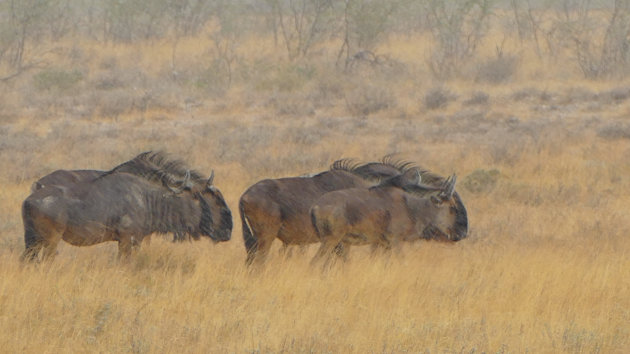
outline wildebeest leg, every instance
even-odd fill
[[[24,262],[34,262],[38,260],[38,256],[43,246],[41,243],[38,243],[26,248],[20,257],[20,260]]]
[[[317,229],[321,243],[320,247],[311,262],[311,266],[319,263],[323,258],[324,262],[324,268],[328,267],[334,253],[344,259],[347,259],[346,249],[348,245],[344,245],[342,241],[344,233],[342,232],[333,231],[330,227],[321,227]]]
[[[286,258],[290,258],[292,257],[293,249],[288,243],[284,243],[283,241],[280,251],[280,255]]]
[[[37,261],[40,252],[43,248],[43,259],[52,259],[54,256],[58,242],[61,240],[62,230],[54,221],[46,217],[32,213],[29,217],[25,219],[25,250],[21,258],[26,261]]]
[[[303,244],[297,245],[291,245],[287,243],[282,243],[282,247],[280,250],[280,254],[284,256],[285,258],[289,258],[293,257],[293,253],[296,246],[298,250],[298,254],[303,256],[306,252],[308,248],[308,245]]]
[[[311,262],[311,265],[314,266],[321,262],[323,259],[323,267],[324,269],[328,268],[332,259],[333,254],[337,246],[340,242],[340,237],[331,237],[321,241],[320,247]]]
[[[308,249],[309,244],[302,244],[298,246],[298,252],[301,256],[305,255]]]
[[[314,228],[321,243],[317,252],[311,261],[311,265],[315,265],[325,258],[324,268],[327,267],[332,257],[333,251],[338,254],[343,254],[343,246],[341,243],[343,238],[346,233],[345,229],[347,225],[343,222],[336,222],[336,218],[333,216],[338,214],[336,210],[323,210],[316,206],[311,209],[311,220]]]
[[[389,253],[390,252],[392,248],[391,237],[385,234],[380,234],[376,240],[371,244],[371,249],[372,255],[383,254]]]
[[[174,233],[173,238],[173,242],[183,242],[187,240],[189,241],[193,241],[189,238],[188,238],[186,234],[182,232],[178,231]]]
[[[279,219],[277,218],[272,218],[271,221],[264,220],[267,222],[260,224],[254,222],[250,222],[251,229],[256,238],[256,246],[248,251],[247,260],[247,264],[257,263],[262,265],[267,257],[273,242],[280,231],[281,226],[274,221]]]
[[[118,240],[118,247],[119,251],[118,254],[118,258],[122,260],[128,260],[133,252],[138,250],[140,247],[141,238],[137,238],[133,236],[120,236]]]
[[[56,254],[56,249],[58,244],[62,237],[62,233],[54,229],[44,243],[42,259],[45,260],[53,260]]]
[[[259,264],[263,264],[268,255],[273,241],[275,237],[267,235],[260,235],[263,236],[259,238],[256,253],[248,255],[248,260],[250,255],[254,258],[251,260],[255,262]]]
[[[349,250],[351,245],[343,242],[340,242],[340,243],[336,245],[334,249],[334,253],[345,262],[348,261]]]

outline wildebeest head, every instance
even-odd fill
[[[182,181],[170,181],[168,185],[171,190],[176,194],[185,193],[190,193],[193,199],[198,202],[201,212],[198,228],[190,234],[196,239],[202,236],[209,237],[216,242],[228,241],[231,237],[232,225],[233,227],[231,212],[221,192],[213,184],[214,170],[208,179],[203,181],[192,181],[188,172]]]
[[[454,242],[461,240],[467,236],[468,223],[466,210],[459,196],[455,191],[456,174],[444,179],[439,187],[421,184],[409,185],[404,186],[405,191],[427,198],[431,202],[424,204],[428,206],[422,210],[423,215],[429,222],[422,232],[422,236],[427,239],[431,239],[439,241]]]

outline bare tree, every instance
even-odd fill
[[[614,0],[611,6],[595,7],[590,0],[563,0],[557,4],[556,13],[553,25],[553,39],[558,45],[572,49],[579,67],[586,78],[601,78],[626,77],[630,72],[630,0]]]
[[[375,46],[386,32],[390,17],[398,5],[398,1],[362,0],[344,0],[344,4],[342,26],[342,44],[339,51],[337,59],[338,64],[341,58],[344,58],[344,67],[347,69],[355,58],[362,58],[366,55],[373,58],[372,62],[376,62],[377,57],[373,52]]]
[[[333,4],[332,0],[267,0],[275,29],[279,32],[278,36],[286,48],[289,60],[293,61],[298,58],[306,56],[309,51],[315,43],[326,37],[326,34],[330,33],[331,15]]]
[[[453,0],[426,0],[425,9],[433,38],[436,44],[429,62],[432,71],[438,78],[448,78],[458,73],[464,63],[473,57],[479,43],[484,36],[488,20],[492,10],[491,0],[467,0],[463,1]]]
[[[0,13],[4,15],[0,19],[0,63],[4,63],[9,70],[1,75],[0,80],[5,81],[18,75],[25,70],[35,66],[41,62],[40,53],[37,52],[43,33],[42,18],[50,11],[51,5],[51,0],[10,0],[0,3]]]

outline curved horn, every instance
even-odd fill
[[[190,181],[191,175],[189,170],[186,170],[185,177],[184,175],[184,180],[182,182],[182,187],[190,187],[191,185]]]
[[[211,174],[207,181],[206,186],[207,187],[208,187],[212,186],[214,178],[214,169],[213,171],[212,169]]]
[[[454,174],[447,180],[449,181],[446,187],[446,188],[445,192],[448,197],[451,198],[453,194],[455,189],[455,185],[457,178],[456,174]]]

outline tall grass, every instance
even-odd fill
[[[187,84],[160,81],[171,54],[160,43],[136,49],[120,45],[107,49],[80,42],[78,48],[94,56],[72,89],[76,96],[44,90],[33,95],[26,80],[1,90],[15,100],[0,111],[0,328],[0,351],[7,352],[421,352],[626,352],[630,346],[630,222],[627,217],[630,183],[630,142],[623,130],[630,103],[621,93],[627,82],[588,82],[575,75],[564,81],[532,79],[541,69],[543,79],[553,76],[537,63],[520,62],[521,74],[510,77],[509,86],[453,80],[444,85],[449,104],[428,109],[422,99],[435,87],[434,83],[399,79],[409,73],[422,77],[422,69],[410,64],[402,74],[376,70],[343,74],[312,64],[306,77],[298,66],[287,76],[281,63],[270,70],[266,88],[242,84],[209,99]],[[374,256],[361,247],[353,247],[349,261],[324,272],[308,265],[317,245],[286,259],[275,246],[268,264],[263,269],[247,270],[237,209],[238,198],[248,186],[264,178],[299,175],[324,170],[333,160],[347,156],[372,161],[392,152],[444,175],[456,172],[462,181],[478,177],[481,171],[492,171],[492,184],[459,183],[457,189],[469,210],[470,237],[452,246],[428,242],[407,245],[401,252]],[[115,243],[82,248],[61,244],[55,261],[38,265],[22,265],[18,260],[23,248],[20,206],[34,180],[56,169],[110,168],[148,149],[165,149],[206,174],[215,169],[215,181],[233,212],[235,228],[230,242],[214,245],[207,241],[173,244],[158,236],[127,264],[117,261]],[[94,92],[91,79],[124,73],[135,62],[142,72],[111,81],[151,86],[151,90],[127,95],[108,86]],[[392,38],[383,46],[397,53],[401,62],[420,56],[417,38]],[[238,47],[275,64],[269,44]],[[183,41],[177,49],[182,59],[201,55],[192,42]],[[248,73],[258,80],[268,66],[253,59]],[[466,103],[473,96],[484,97],[481,104]],[[273,89],[284,85],[289,76],[292,90]],[[143,98],[144,109],[129,108]]]

